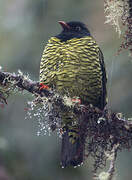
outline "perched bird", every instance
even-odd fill
[[[62,32],[55,36],[50,38],[43,52],[40,65],[40,82],[52,88],[55,88],[59,93],[63,95],[67,95],[74,99],[76,97],[80,99],[82,104],[86,105],[91,104],[100,109],[103,110],[106,104],[106,75],[104,62],[103,55],[99,47],[94,39],[91,35],[86,25],[81,22],[76,21],[70,22],[58,21],[62,27]],[[79,137],[78,129],[78,125],[75,123],[76,119],[75,115],[71,112],[67,113],[62,113],[62,127],[63,131],[62,136],[61,162],[63,168],[69,165],[76,166],[83,162],[84,154],[84,150],[81,146],[81,137]]]

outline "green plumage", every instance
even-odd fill
[[[78,97],[81,99],[81,103],[86,105],[88,104],[92,104],[98,108],[103,109],[106,103],[106,77],[105,70],[102,53],[100,49],[91,35],[83,33],[78,36],[79,32],[73,32],[77,30],[74,28],[82,25],[73,22],[68,26],[72,26],[70,30],[64,28],[64,32],[59,35],[55,37],[50,38],[50,39],[43,52],[41,60],[40,69],[40,82],[44,83],[50,87],[55,88],[59,93],[63,95],[67,95],[71,97]],[[70,133],[77,134],[77,126],[73,126],[68,122],[72,122],[72,118],[70,112],[66,115],[68,120],[66,122],[63,114],[61,118],[65,121],[64,125],[68,127],[68,136],[73,137],[75,135],[70,136]],[[73,165],[79,164],[70,162],[70,157],[67,163],[63,163],[65,167],[68,163]],[[69,141],[75,143],[69,137]],[[74,138],[75,141],[78,138]],[[79,160],[80,163],[83,160]],[[76,146],[72,148],[77,148]],[[67,34],[67,36],[63,35]],[[73,131],[69,130],[72,129]]]
[[[83,104],[92,104],[97,107],[102,108],[104,105],[103,83],[102,79],[103,75],[101,64],[102,63],[100,57],[101,53],[99,48],[95,42],[92,37],[84,37],[80,39],[76,38],[69,40],[66,42],[60,42],[60,40],[54,37],[52,37],[47,45],[44,50],[41,61],[40,68],[40,81],[48,85],[57,89],[60,93],[70,95],[70,97],[76,96],[80,97]]]

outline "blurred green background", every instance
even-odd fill
[[[42,52],[48,38],[60,32],[61,28],[58,24],[58,20],[70,21],[73,20],[80,20],[87,24],[91,33],[95,38],[103,51],[108,75],[108,87],[109,107],[116,111],[123,112],[127,118],[132,116],[131,108],[132,110],[132,85],[131,81],[132,71],[132,59],[128,56],[128,52],[124,51],[118,56],[114,55],[116,54],[121,42],[118,35],[113,28],[109,25],[104,24],[105,18],[103,0],[38,0],[34,1],[30,0],[0,0],[0,64],[5,71],[16,72],[20,69],[24,73],[29,74],[31,79],[35,80],[39,80],[39,65]],[[0,107],[0,180],[67,180],[90,180],[92,176],[91,170],[92,164],[91,159],[88,159],[82,167],[61,169],[60,165],[60,139],[54,134],[51,136],[37,136],[38,126],[36,119],[25,120],[26,114],[24,110],[26,106],[26,102],[32,99],[32,95],[25,93],[24,95],[20,94],[14,95],[8,99],[8,104],[4,109]],[[132,152],[125,151],[120,153],[118,156],[116,180],[132,180],[132,173],[131,169],[132,165]]]

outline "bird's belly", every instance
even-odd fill
[[[40,74],[40,81],[43,82],[49,86],[54,88],[60,93],[63,95],[67,95],[71,97],[75,96],[80,97],[82,103],[88,104],[90,103],[96,106],[99,102],[102,95],[102,73],[99,60],[98,53],[94,50],[92,50],[92,46],[87,47],[87,42],[86,45],[81,46],[72,42],[72,44],[71,45],[64,43],[65,44],[61,44],[56,48],[51,43],[51,46],[48,46],[44,53],[42,57],[41,63]],[[95,48],[94,45],[93,48]]]
[[[78,63],[70,65],[69,66],[66,62],[67,65],[63,67],[62,71],[60,71],[56,72],[56,76],[54,84],[56,88],[60,93],[68,95],[71,97],[77,96],[78,97],[82,100],[82,102],[86,104],[90,103],[93,104],[97,103],[98,100],[97,100],[101,95],[101,80],[96,69],[92,68],[89,69],[88,66],[82,66],[82,64]]]

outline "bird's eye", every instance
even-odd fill
[[[76,31],[80,31],[81,29],[81,27],[77,26],[76,29]]]

